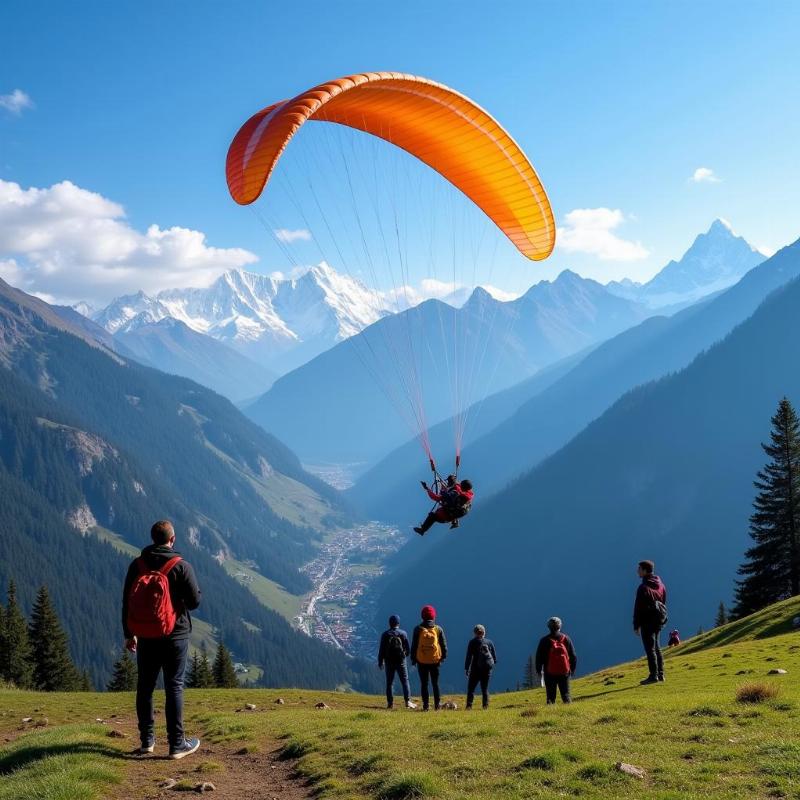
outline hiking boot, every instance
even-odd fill
[[[414,527],[413,530],[418,534],[421,536],[425,536],[425,531],[420,527]]]
[[[142,743],[139,748],[133,751],[133,756],[143,756],[153,754],[155,745],[155,740],[153,739],[146,743]]]
[[[659,682],[665,682],[665,678],[663,674],[661,674],[657,676],[658,683]]]
[[[640,681],[640,685],[648,685],[658,683],[658,678],[655,676],[648,676],[648,677]]]
[[[171,748],[169,755],[170,759],[177,760],[192,754],[196,752],[200,745],[200,740],[197,738],[191,738],[189,739],[185,739],[183,743],[175,748]]]
[[[460,525],[459,520],[455,520],[450,524],[450,529],[456,529],[460,527]]]
[[[464,711],[465,710],[472,710],[472,705],[465,705]]]
[[[387,704],[386,709],[389,710],[393,710],[393,704]]]

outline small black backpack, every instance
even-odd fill
[[[490,646],[487,642],[483,641],[479,644],[477,653],[474,660],[477,667],[484,670],[490,670],[495,666],[495,661],[492,655]]]
[[[403,661],[406,656],[401,636],[397,633],[391,631],[387,645],[387,660],[393,663],[399,663]]]

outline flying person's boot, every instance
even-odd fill
[[[414,528],[415,532],[422,536],[429,530],[436,521],[436,515],[432,512],[428,514],[428,515],[422,525]]]
[[[460,524],[458,519],[456,519],[452,521],[450,525],[450,529],[456,529],[460,527]]]

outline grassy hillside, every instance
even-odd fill
[[[135,739],[131,696],[102,694],[47,695],[0,690],[0,734],[6,742],[0,752],[0,799],[135,797],[163,796],[157,784],[170,776],[189,789],[201,780],[212,779],[223,798],[253,778],[252,800],[264,797],[414,798],[530,798],[568,796],[588,798],[738,798],[797,797],[800,790],[800,687],[794,677],[800,672],[800,638],[789,629],[800,610],[800,598],[683,643],[667,655],[666,684],[648,687],[637,685],[645,670],[640,660],[576,680],[574,705],[545,707],[542,689],[495,695],[490,711],[424,713],[382,710],[382,697],[289,690],[189,691],[187,703],[188,729],[204,736],[204,746],[197,757],[176,764],[159,759],[143,762],[125,757]],[[735,692],[745,683],[759,683],[776,692],[761,703],[738,703]],[[631,777],[615,769],[620,760],[645,770],[642,778]],[[257,704],[256,711],[238,713],[246,701]],[[129,735],[127,739],[108,737],[113,727]],[[786,669],[787,675],[767,675],[772,668]],[[313,708],[323,700],[330,710]]]

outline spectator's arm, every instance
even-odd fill
[[[198,608],[200,604],[202,594],[193,569],[189,563],[182,561],[181,564],[183,566],[182,577],[182,600],[187,610],[194,610]]]
[[[497,663],[497,657],[495,648],[493,643],[490,643],[490,649],[492,657],[495,663],[496,666]]]
[[[381,636],[379,645],[378,658],[378,666],[382,667],[385,659],[385,655],[387,643],[387,635],[385,631]]]
[[[127,625],[128,605],[128,600],[131,588],[133,584],[136,572],[138,572],[138,567],[135,561],[129,566],[124,583],[122,602],[122,626],[125,639],[132,639],[132,634]]]
[[[570,669],[572,673],[575,673],[577,665],[577,657],[573,642],[572,642],[571,638],[567,637],[567,647],[570,664]]]
[[[439,636],[440,642],[440,646],[442,653],[442,660],[445,660],[447,657],[447,646],[446,637],[443,628],[437,625]]]
[[[542,673],[547,655],[546,649],[547,649],[547,638],[540,640],[538,645],[535,658],[536,666],[536,673]]]
[[[404,655],[407,657],[410,655],[411,649],[407,635],[405,633],[402,635],[402,639]]]
[[[414,628],[412,636],[412,641],[410,654],[412,666],[416,664],[416,656],[418,648],[419,634],[419,628],[418,626]]]

